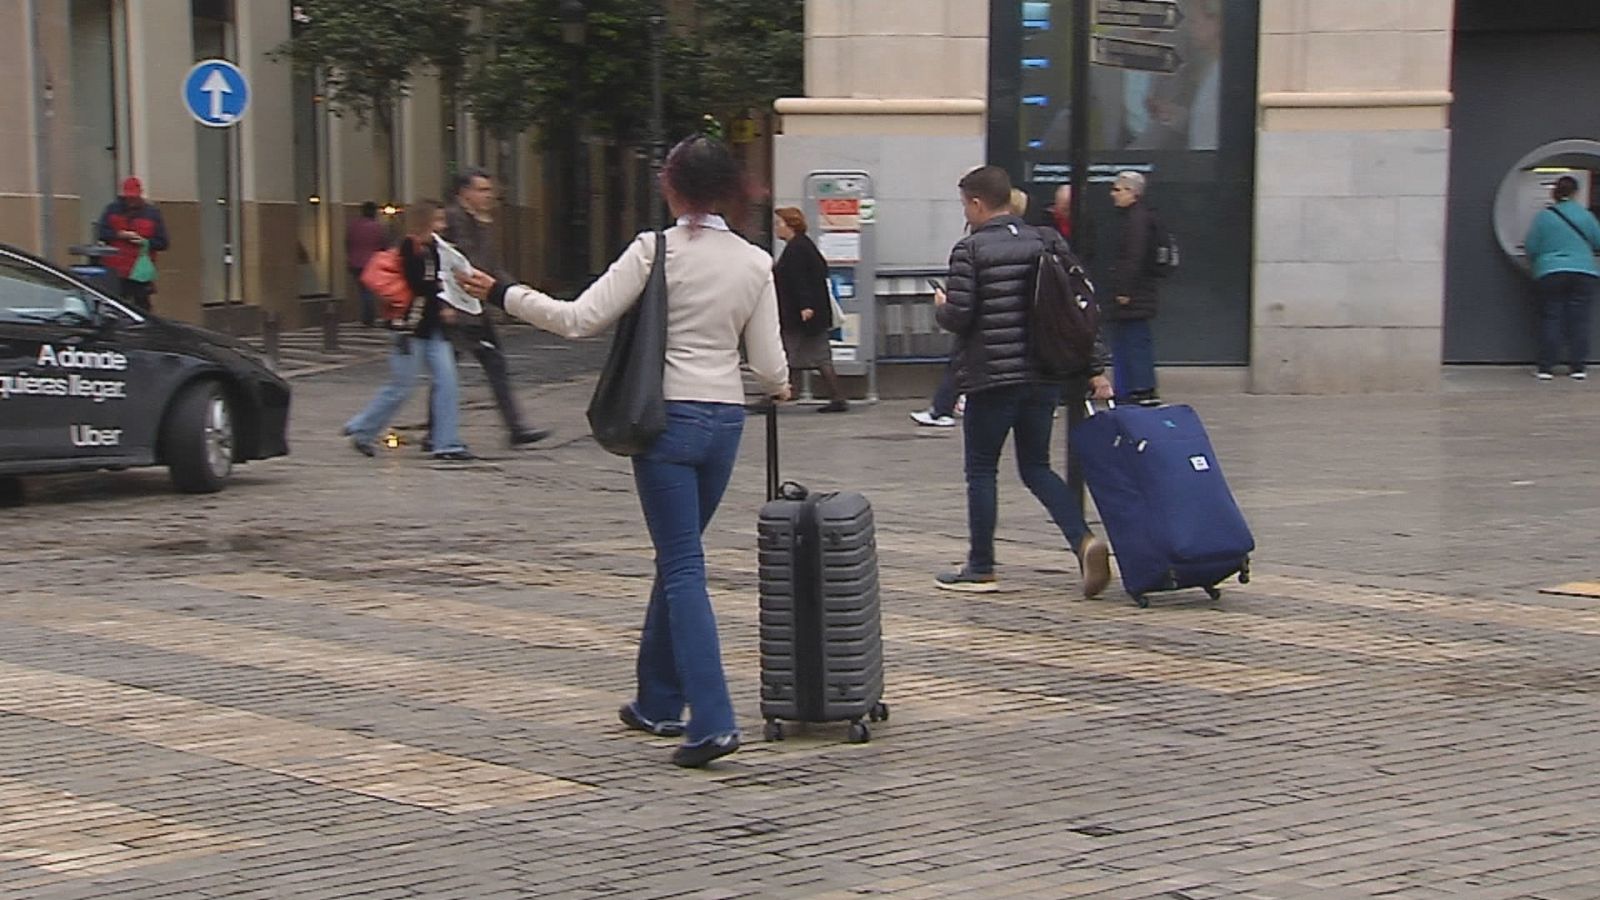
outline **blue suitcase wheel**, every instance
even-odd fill
[[[1239,584],[1246,584],[1250,583],[1251,577],[1251,567],[1250,562],[1247,558],[1242,564],[1238,577]]]
[[[1219,588],[1215,586],[1206,586],[1204,589],[1209,598],[1213,601],[1221,600],[1221,592]]]
[[[1149,608],[1150,603],[1147,597],[1143,595],[1132,595],[1134,601],[1138,607],[1142,609]]]

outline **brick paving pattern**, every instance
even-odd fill
[[[602,341],[568,345],[518,330],[511,349],[531,418],[560,432],[540,450],[508,451],[478,372],[466,361],[467,437],[485,462],[441,466],[405,446],[365,460],[337,438],[337,424],[371,395],[381,362],[297,376],[292,458],[247,466],[223,495],[176,497],[156,470],[30,480],[30,504],[6,512],[0,599],[0,897],[288,897],[1104,897],[1108,898],[1599,897],[1600,599],[1539,594],[1540,587],[1600,576],[1591,530],[1600,512],[1600,463],[1593,454],[1600,394],[1499,373],[1465,373],[1442,395],[1370,398],[1195,397],[1261,546],[1251,585],[1163,596],[1140,611],[1115,587],[1095,602],[1071,596],[1075,565],[1013,472],[1002,472],[1001,593],[981,597],[932,591],[931,575],[964,552],[959,430],[915,430],[901,402],[820,418],[801,406],[784,411],[786,475],[815,485],[863,487],[878,510],[890,718],[865,746],[844,743],[842,727],[810,727],[780,743],[762,742],[757,707],[754,512],[762,494],[760,428],[748,429],[740,467],[707,540],[712,587],[746,749],[702,773],[668,766],[671,742],[623,731],[614,714],[631,689],[633,647],[652,568],[627,466],[586,440],[581,411]]]

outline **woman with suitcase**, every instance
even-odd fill
[[[779,332],[778,308],[769,255],[733,232],[723,214],[736,216],[749,208],[749,195],[741,168],[724,143],[698,136],[678,144],[668,156],[661,176],[663,193],[678,223],[664,232],[669,325],[663,383],[669,424],[648,451],[632,458],[635,484],[656,555],[656,575],[640,640],[636,696],[618,712],[627,727],[661,736],[685,736],[671,758],[675,765],[696,768],[739,749],[739,735],[722,665],[715,618],[709,598],[701,536],[716,510],[737,459],[745,416],[739,347],[742,338],[752,372],[766,393],[788,400],[788,372]],[[543,329],[574,339],[603,332],[635,303],[645,287],[655,256],[655,233],[643,233],[574,303],[557,300],[525,285],[498,283],[484,273],[469,273],[463,282],[470,292]]]

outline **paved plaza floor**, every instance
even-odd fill
[[[933,591],[932,574],[964,555],[960,430],[916,429],[900,401],[823,417],[796,405],[782,414],[786,475],[820,488],[861,488],[874,502],[879,525],[889,720],[860,746],[829,726],[764,743],[758,715],[754,519],[763,492],[761,429],[751,422],[734,482],[707,537],[710,578],[745,749],[702,772],[670,767],[671,742],[623,731],[614,714],[627,697],[652,561],[625,462],[595,448],[581,421],[598,342],[570,345],[517,330],[515,362],[533,418],[560,431],[540,450],[509,451],[470,362],[466,437],[485,462],[435,465],[409,444],[365,459],[338,437],[338,425],[371,395],[381,362],[297,378],[291,458],[248,465],[222,495],[174,496],[159,470],[29,481],[29,505],[5,512],[0,577],[0,897],[938,898],[943,897],[1600,898],[1600,599],[1540,593],[1541,587],[1600,579],[1600,388],[1504,371],[1452,372],[1443,393],[1337,398],[1173,395],[1200,410],[1259,543],[1254,580],[1211,602],[1199,591],[1162,596],[1138,610],[1116,585],[1097,601],[1074,596],[1076,565],[1012,468],[1001,471],[1000,593],[981,597]]]

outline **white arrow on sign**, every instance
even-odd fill
[[[200,90],[210,96],[210,113],[209,118],[220,121],[225,119],[223,108],[224,94],[232,94],[233,90],[227,79],[219,69],[214,69],[206,79]]]

